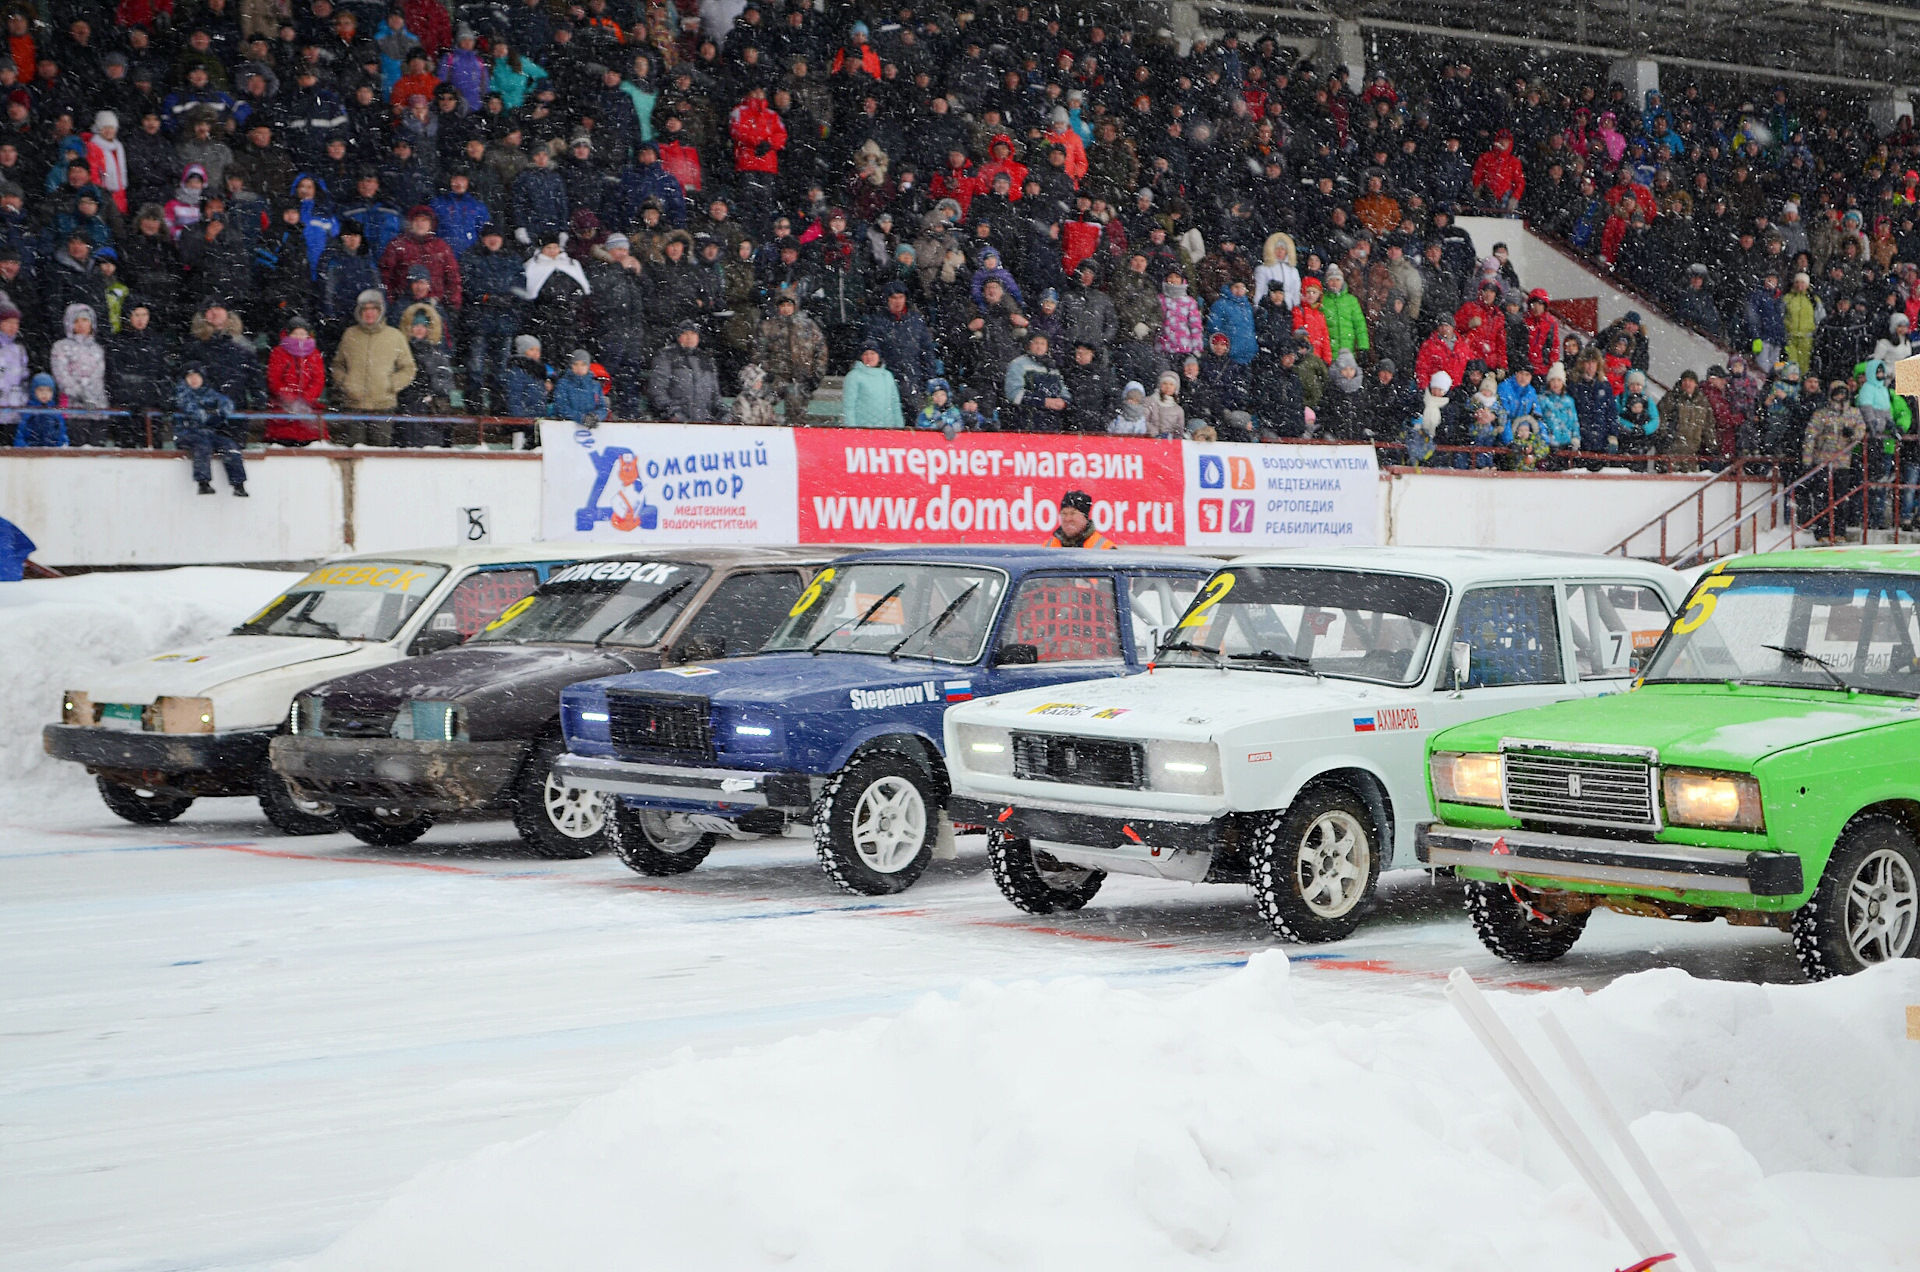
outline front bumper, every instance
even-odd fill
[[[1483,870],[1535,879],[1619,888],[1645,888],[1677,893],[1706,892],[1772,897],[1797,895],[1805,889],[1801,858],[1793,853],[1722,849],[1667,843],[1619,840],[1517,830],[1469,829],[1422,822],[1415,830],[1415,855],[1422,864]]]
[[[67,724],[50,724],[43,727],[43,750],[51,757],[83,765],[91,772],[143,785],[168,787],[199,795],[252,793],[260,767],[266,762],[274,728],[190,734],[136,732]]]
[[[802,773],[677,765],[568,754],[555,761],[555,774],[575,786],[625,798],[629,802],[685,810],[703,810],[732,816],[765,807],[799,813],[809,810],[823,780]]]
[[[270,751],[272,767],[305,795],[331,803],[353,807],[403,807],[439,813],[464,812],[496,804],[521,767],[528,750],[526,741],[472,742],[282,736],[274,739]]]
[[[1198,814],[1180,814],[1148,809],[1103,808],[1093,812],[1088,806],[1023,799],[1017,804],[1002,800],[956,795],[949,800],[948,812],[954,823],[982,825],[1024,838],[1059,861],[1103,871],[1196,882],[1207,878],[1215,852],[1225,844],[1229,819]]]

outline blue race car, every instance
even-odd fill
[[[843,889],[873,896],[911,887],[936,853],[951,854],[951,832],[942,814],[950,786],[942,749],[942,715],[948,704],[1010,691],[1138,673],[1217,563],[1155,552],[1040,549],[936,548],[869,552],[841,558],[816,575],[759,655],[577,683],[562,691],[561,722],[569,754],[554,764],[556,778],[612,799],[607,840],[630,869],[666,876],[695,869],[719,839],[781,834],[793,823],[810,823],[821,867]],[[1070,713],[1078,704],[1049,704]]]

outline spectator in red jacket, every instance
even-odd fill
[[[1557,318],[1548,308],[1550,298],[1546,289],[1536,288],[1529,292],[1525,324],[1528,335],[1527,362],[1537,380],[1544,384],[1546,374],[1558,357],[1561,342],[1560,325]]]
[[[327,384],[326,364],[306,319],[296,316],[289,318],[286,331],[270,356],[267,371],[267,386],[275,410],[288,413],[283,417],[269,420],[264,430],[267,441],[303,446],[324,436],[324,428],[319,417],[321,400]]]
[[[1007,134],[1001,133],[993,136],[989,145],[990,161],[980,167],[977,173],[980,189],[990,189],[994,178],[1004,171],[1009,176],[1009,199],[1016,201],[1022,196],[1028,167],[1013,158],[1013,142]]]
[[[1491,369],[1505,370],[1508,364],[1505,317],[1499,298],[1499,287],[1491,280],[1482,280],[1477,298],[1463,303],[1454,315],[1455,326],[1462,344],[1466,347],[1468,360],[1478,358]]]
[[[421,203],[408,212],[407,231],[389,244],[381,260],[382,278],[389,296],[402,297],[409,295],[408,274],[411,267],[418,265],[426,268],[431,285],[430,295],[454,310],[462,305],[461,277],[458,261],[449,245],[436,234],[437,218],[429,206]]]
[[[932,199],[952,198],[959,204],[963,221],[973,197],[988,187],[974,171],[965,150],[956,148],[949,151],[945,167],[936,173],[929,182],[928,190]]]
[[[1433,332],[1422,345],[1416,357],[1414,383],[1421,386],[1430,383],[1435,372],[1444,370],[1453,384],[1463,381],[1469,356],[1467,342],[1458,337],[1454,321],[1451,317],[1442,314]]]
[[[1495,136],[1493,147],[1482,154],[1475,163],[1471,172],[1471,182],[1476,199],[1498,211],[1510,214],[1517,210],[1519,202],[1525,191],[1525,174],[1521,160],[1514,153],[1514,139],[1512,133],[1501,129]]]

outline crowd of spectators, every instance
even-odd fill
[[[219,428],[287,444],[446,445],[449,414],[801,423],[828,375],[845,377],[838,414],[848,425],[1262,440],[1329,438],[1390,443],[1422,462],[1557,466],[1606,452],[1717,466],[1740,456],[1826,454],[1836,384],[1881,467],[1901,462],[1910,415],[1884,385],[1920,310],[1920,142],[1907,119],[1883,136],[1854,114],[1786,91],[1716,102],[1691,86],[1670,102],[1577,74],[1498,84],[1436,49],[1403,49],[1415,72],[1358,83],[1265,37],[1175,42],[1131,22],[999,3],[925,9],[706,0],[696,8],[630,0],[194,0],[65,0],[43,12],[13,4],[0,69],[0,408],[17,408],[17,444],[138,445],[173,423],[189,367],[231,407]],[[1497,247],[1483,257],[1453,219],[1465,213],[1520,216],[1735,353],[1671,386],[1649,384],[1647,336],[1636,313],[1592,336],[1561,320]]]

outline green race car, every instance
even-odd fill
[[[1484,945],[1510,961],[1546,961],[1570,951],[1595,907],[1648,917],[1774,926],[1790,933],[1802,967],[1817,980],[1920,951],[1920,548],[1880,547],[1761,554],[1725,561],[1698,579],[1685,607],[1647,657],[1633,691],[1490,717],[1438,733],[1428,746],[1429,791],[1438,820],[1418,828],[1417,858],[1466,879],[1468,912]]]

